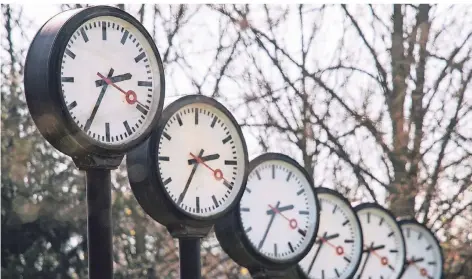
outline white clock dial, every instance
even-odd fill
[[[367,207],[357,211],[358,216],[361,223],[363,233],[364,251],[361,262],[356,273],[355,278],[372,278],[395,279],[399,278],[403,271],[404,263],[406,254],[403,237],[399,227],[394,218],[385,211],[376,207]]]
[[[411,222],[407,222],[401,224],[407,252],[407,263],[405,271],[402,278],[407,279],[438,279],[442,278],[442,267],[443,261],[442,259],[441,248],[434,236],[428,229],[416,223]]]
[[[233,202],[240,192],[244,179],[246,165],[245,148],[243,140],[238,132],[236,124],[224,113],[215,107],[204,103],[193,103],[182,107],[169,118],[159,138],[158,161],[158,169],[165,190],[176,205],[187,214],[198,217],[208,217],[225,211]]]
[[[318,197],[320,204],[320,226],[317,239],[307,256],[299,263],[300,268],[307,277],[313,279],[318,279],[351,278],[358,266],[362,253],[362,231],[355,212],[346,201],[331,193],[322,192],[318,192]]]
[[[158,110],[161,92],[161,73],[158,60],[148,40],[135,26],[120,18],[108,16],[100,16],[84,22],[73,34],[67,44],[62,58],[60,75],[64,101],[70,115],[80,129],[92,139],[105,145],[119,145],[137,139],[149,126]]]
[[[316,225],[318,221],[317,204],[313,188],[303,173],[295,166],[282,160],[266,160],[254,168],[249,175],[246,190],[240,202],[240,216],[242,226],[249,241],[256,251],[265,257],[274,260],[284,260],[291,259],[306,251],[307,246],[311,244],[316,232]]]

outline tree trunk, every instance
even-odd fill
[[[407,85],[406,84],[407,72],[406,68],[407,62],[405,56],[403,29],[403,20],[402,5],[395,4],[392,18],[393,22],[392,43],[391,53],[392,79],[393,89],[387,97],[387,102],[392,128],[392,136],[394,160],[392,162],[394,173],[393,183],[390,188],[390,209],[398,216],[414,216],[414,201],[415,193],[410,189],[406,167],[408,155],[408,133],[405,129],[405,122],[404,109]]]

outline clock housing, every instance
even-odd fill
[[[202,227],[211,226],[215,221],[229,212],[238,202],[244,191],[247,178],[248,165],[247,147],[241,129],[232,115],[222,104],[211,98],[201,95],[188,95],[177,100],[166,107],[158,124],[149,139],[142,145],[127,154],[127,160],[128,176],[133,193],[144,210],[154,219],[169,228],[179,226]],[[193,128],[198,125],[212,126],[213,122],[208,122],[211,110],[215,111],[214,115],[219,116],[213,129],[223,129],[222,121],[227,121],[226,125],[232,125],[233,132],[231,141],[239,141],[233,145],[223,137],[229,137],[226,133],[220,134],[217,140],[222,144],[229,147],[230,152],[236,159],[226,157],[226,153],[219,154],[218,162],[224,162],[224,166],[218,166],[223,172],[225,177],[216,183],[212,173],[205,166],[214,166],[215,161],[200,163],[193,176],[187,195],[204,194],[212,188],[204,185],[205,181],[215,186],[215,190],[232,188],[229,195],[215,202],[222,201],[217,206],[213,205],[212,196],[200,197],[201,207],[198,213],[195,207],[190,207],[185,199],[179,204],[177,192],[181,192],[182,185],[187,179],[191,170],[190,161],[196,159],[191,157],[190,152],[195,156],[203,146],[212,146],[202,142],[216,135],[208,133],[208,129],[200,133]],[[204,198],[210,201],[213,210],[204,211]],[[168,142],[179,137],[185,141],[180,146]],[[173,125],[179,127],[172,135],[168,129]],[[196,115],[195,105],[203,109]],[[188,109],[188,114],[184,115],[183,111]],[[229,184],[225,183],[227,174]],[[186,130],[185,126],[192,126]],[[171,162],[179,159],[177,163]],[[202,157],[209,153],[203,153]],[[232,168],[237,165],[237,169]]]
[[[347,199],[338,192],[329,188],[319,187],[316,189],[320,205],[320,227],[318,233],[318,239],[312,247],[310,251],[305,258],[300,261],[297,266],[297,278],[309,279],[321,278],[330,279],[334,278],[345,279],[352,278],[360,264],[363,248],[363,237],[362,228],[358,216]],[[327,238],[334,237],[320,246],[319,237],[323,237],[324,232]]]
[[[355,276],[362,274],[362,278],[370,276],[381,276],[385,279],[399,279],[403,273],[406,256],[405,243],[403,235],[394,215],[388,210],[376,203],[364,203],[358,205],[354,208],[359,218],[362,227],[364,246],[364,251],[374,247],[374,252],[368,253],[364,252],[362,258],[360,265]]]
[[[249,177],[245,192],[239,204],[224,217],[215,223],[215,234],[225,252],[237,263],[249,269],[252,273],[256,273],[260,270],[285,270],[293,266],[307,254],[315,239],[319,223],[319,202],[315,192],[312,180],[304,169],[293,159],[280,153],[265,153],[252,160],[249,167]],[[284,226],[290,229],[292,221],[290,223],[281,216],[276,216],[271,222],[268,216],[264,222],[247,222],[258,217],[245,217],[248,211],[255,210],[261,211],[263,215],[269,215],[271,210],[277,212],[278,205],[273,203],[277,201],[267,199],[271,194],[259,195],[256,190],[257,186],[269,190],[273,185],[272,189],[283,190],[277,187],[283,186],[288,191],[293,191],[294,197],[305,192],[307,199],[313,201],[308,203],[313,208],[306,208],[305,204],[296,206],[292,210],[297,213],[302,212],[301,216],[291,212],[288,218],[312,215],[307,228],[300,218],[292,231],[268,230],[267,226],[271,227],[272,223],[280,222]],[[274,234],[270,244],[277,244],[270,247],[272,251],[262,247],[260,241],[249,235],[256,232],[265,240],[268,234]],[[299,230],[303,230],[303,239],[295,243],[293,237],[287,236],[286,241],[279,241],[287,233],[297,234]],[[270,179],[281,179],[276,183],[281,185],[270,184],[258,185],[259,181],[265,182],[266,176]],[[254,201],[260,202],[264,206],[254,205]],[[280,203],[280,208],[290,206]],[[257,195],[252,197],[251,201],[245,198],[253,195]],[[290,194],[284,192],[283,197]],[[273,205],[270,208],[267,203]],[[287,210],[283,214],[289,214]]]
[[[444,277],[443,265],[444,261],[443,253],[439,241],[429,228],[414,219],[403,219],[398,222],[402,230],[405,241],[407,257],[407,262],[402,279],[420,279],[424,278],[443,279]],[[411,265],[408,261],[417,261]]]
[[[87,8],[71,10],[58,14],[43,25],[36,35],[28,51],[25,68],[25,92],[27,104],[33,119],[41,134],[57,149],[67,155],[74,157],[82,157],[90,155],[95,155],[103,157],[120,155],[137,146],[149,137],[152,129],[156,124],[162,110],[165,84],[163,68],[159,53],[151,37],[142,24],[129,14],[117,8],[106,6],[96,6]],[[146,42],[149,47],[147,55],[149,59],[154,60],[158,71],[153,93],[158,95],[149,109],[148,121],[134,134],[139,134],[125,141],[120,140],[119,144],[111,144],[93,137],[82,129],[70,111],[71,104],[64,100],[63,89],[64,84],[71,81],[71,77],[62,76],[63,59],[70,46],[70,39],[80,33],[83,37],[80,26],[96,18],[114,18],[137,31],[136,35]],[[93,55],[90,55],[88,63],[94,64]],[[120,59],[120,55],[116,53],[110,59]],[[108,94],[122,94],[117,92],[108,92]],[[97,97],[101,90],[97,89]],[[105,102],[99,106],[106,106]],[[71,59],[75,54],[70,54]]]

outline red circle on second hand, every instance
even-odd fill
[[[381,264],[383,265],[387,265],[388,263],[388,259],[386,257],[382,257],[381,260]]]
[[[137,96],[135,92],[131,90],[129,90],[128,92],[127,90],[126,96],[126,100],[128,104],[133,104],[137,102]]]
[[[427,272],[425,268],[421,268],[420,273],[423,277],[426,276],[427,276]]]
[[[221,170],[220,169],[216,169],[214,172],[214,175],[215,179],[219,181],[219,180],[223,179],[223,174]]]
[[[337,247],[336,248],[336,252],[338,255],[342,255],[344,252],[343,247],[339,246]]]
[[[295,219],[291,219],[290,218],[289,223],[291,229],[296,229],[297,227],[297,221]]]

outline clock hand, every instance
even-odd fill
[[[424,258],[420,258],[416,259],[412,258],[410,262],[411,263],[416,263],[424,261]]]
[[[265,241],[268,234],[269,230],[270,229],[275,217],[275,213],[274,215],[272,215],[265,232],[263,237],[258,246],[258,249],[261,249]],[[278,201],[276,206],[278,206],[280,203],[280,201]]]
[[[339,238],[339,234],[337,233],[332,235],[324,237],[325,242],[326,241],[337,238],[338,236]]]
[[[313,267],[315,261],[320,251],[321,247],[322,247],[324,242],[322,241],[318,242],[319,244],[318,248],[315,253],[314,257],[311,262],[308,269],[308,273],[309,275]],[[326,236],[327,232],[326,232],[322,235],[324,236],[319,239],[321,239]]]
[[[281,212],[293,209],[295,207],[292,205],[286,205],[288,206],[280,207],[279,206],[278,211]],[[276,213],[271,209],[270,209],[268,210],[267,210],[266,214],[268,215]]]
[[[420,258],[416,259],[413,257],[411,257],[411,260],[407,261],[407,264],[411,264],[418,263],[424,261],[424,258]]]
[[[106,83],[102,88],[99,96],[95,104],[91,114],[89,118],[87,120],[85,125],[84,130],[86,133],[88,131],[93,121],[96,114],[101,103],[108,86]],[[111,68],[108,74],[108,77],[112,76],[115,69]]]
[[[363,251],[365,252],[366,250],[373,251],[383,249],[385,248],[385,245],[378,245],[380,246],[371,247],[365,248],[367,249]]]
[[[373,247],[372,246],[371,251],[380,250],[385,248],[385,245],[378,245],[380,246]]]
[[[298,225],[296,219],[292,218],[292,219],[287,218],[286,216],[279,211],[278,207],[275,208],[270,205],[270,204],[268,205],[274,213],[277,213],[282,216],[282,217],[288,221],[289,221],[289,225],[291,229],[296,229]],[[300,229],[299,228],[299,232],[304,235],[306,233]],[[275,217],[276,214],[274,214]]]
[[[125,91],[121,88],[112,82],[109,78],[105,78],[101,73],[97,72],[97,75],[101,78],[102,78],[105,83],[114,87],[124,94],[125,94],[126,102],[129,104],[133,104],[137,102],[137,103],[144,107],[144,105],[138,101],[137,101],[137,97],[136,93],[132,90]]]
[[[326,243],[330,246],[335,249],[336,253],[336,254],[340,256],[344,254],[344,250],[342,246],[336,246],[330,242],[328,241],[331,239],[333,239],[339,237],[339,234],[333,234],[335,235],[321,237],[318,241],[321,243],[321,242],[325,242]]]
[[[366,265],[371,253],[370,250],[370,249],[362,251],[368,254],[367,255],[362,267],[360,270],[360,274],[359,272],[357,279],[360,279],[365,269]],[[370,247],[372,247],[374,243],[372,242]]]
[[[415,263],[418,262],[424,261],[424,258],[420,258],[415,260],[413,257],[410,261],[407,261],[407,265],[412,265],[419,271],[421,276],[424,277],[432,278],[428,273],[426,269],[425,268],[421,268]]]
[[[193,166],[193,167],[190,175],[188,179],[184,189],[182,193],[180,195],[178,199],[177,204],[180,204],[183,200],[185,196],[190,184],[192,179],[199,164],[198,163]],[[199,155],[200,157],[203,153],[204,151],[202,148]]]
[[[111,82],[115,83],[131,79],[132,77],[133,76],[129,73],[124,74],[115,76],[109,78]],[[102,79],[95,81],[96,87],[99,87],[107,83]]]
[[[213,155],[209,155],[201,157],[201,160],[204,162],[218,159],[220,157],[219,154],[211,154]],[[188,162],[189,165],[195,164],[197,161],[197,159],[189,159]]]
[[[227,183],[229,184],[229,183],[223,176],[223,174],[221,170],[219,169],[214,169],[212,168],[203,161],[200,157],[201,156],[196,156],[191,153],[190,154],[197,162],[202,164],[207,168],[213,172],[214,178],[218,181],[222,179]]]
[[[382,249],[386,246],[382,245],[375,247],[374,248],[372,244],[370,248],[368,248],[369,252],[370,252],[375,256],[380,259],[380,261],[383,266],[387,266],[388,265],[393,271],[393,267],[389,264],[388,259],[387,257],[383,257],[378,254],[375,250]]]

